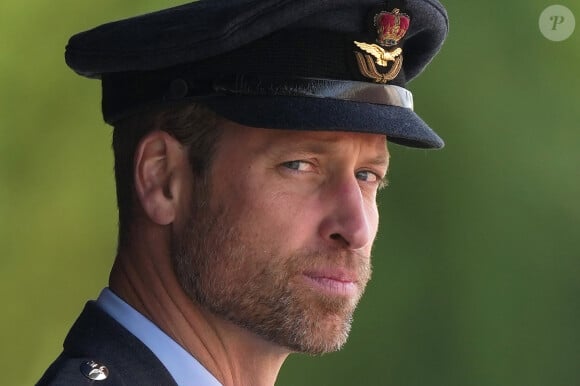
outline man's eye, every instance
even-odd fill
[[[376,182],[380,180],[380,178],[377,174],[370,171],[360,171],[356,172],[356,178],[363,181],[368,182]]]
[[[311,170],[312,166],[309,162],[297,160],[296,160],[285,162],[281,165],[289,169],[297,171],[306,171]]]

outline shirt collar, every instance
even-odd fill
[[[183,386],[190,384],[198,386],[221,386],[220,382],[196,360],[193,356],[144,316],[112,292],[109,288],[104,288],[97,300],[97,305],[148,347],[167,369],[178,385]]]

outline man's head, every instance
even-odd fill
[[[129,120],[115,130],[114,143],[120,215],[120,248],[131,248],[130,228],[141,220],[161,223],[159,208],[167,206],[160,202],[172,197],[147,193],[153,190],[157,180],[167,181],[179,179],[180,192],[174,195],[171,185],[164,194],[189,197],[172,209],[171,259],[180,284],[193,301],[219,316],[231,321],[278,345],[300,352],[321,353],[338,349],[346,341],[353,312],[370,277],[370,255],[378,224],[376,195],[383,183],[389,160],[385,137],[381,135],[343,132],[301,132],[247,127],[220,118],[201,106],[193,104]],[[181,177],[171,176],[175,169],[163,168],[147,171],[155,160],[163,157],[167,159],[182,159],[190,173],[180,173]],[[129,138],[120,131],[140,127],[143,131],[138,140]],[[169,141],[177,146],[166,146],[160,151],[151,150],[162,147],[154,142]],[[127,146],[132,146],[137,157],[124,157],[128,150]],[[170,135],[158,140],[160,129]]]
[[[280,346],[299,352],[320,353],[339,349],[348,334],[352,314],[370,276],[370,253],[379,222],[375,196],[388,169],[387,141],[420,148],[441,148],[444,142],[413,112],[412,95],[404,86],[423,70],[440,48],[447,32],[447,14],[437,0],[343,0],[329,1],[291,0],[203,0],[180,7],[105,25],[73,37],[67,48],[67,63],[80,74],[102,79],[104,119],[115,126],[114,145],[120,220],[120,247],[141,235],[132,235],[133,225],[142,220],[164,227],[174,273],[182,289],[195,304]]]

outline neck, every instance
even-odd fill
[[[193,356],[225,386],[232,385],[251,385],[262,386],[273,385],[284,361],[289,354],[289,350],[267,341],[251,332],[213,314],[188,297],[179,284],[173,270],[170,257],[169,240],[159,240],[159,229],[139,230],[139,242],[129,242],[128,247],[120,249],[112,269],[109,285],[111,290],[149,319]]]

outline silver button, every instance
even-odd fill
[[[86,361],[81,365],[80,369],[83,375],[89,379],[98,381],[107,379],[109,372],[107,367],[98,363],[94,361]]]

